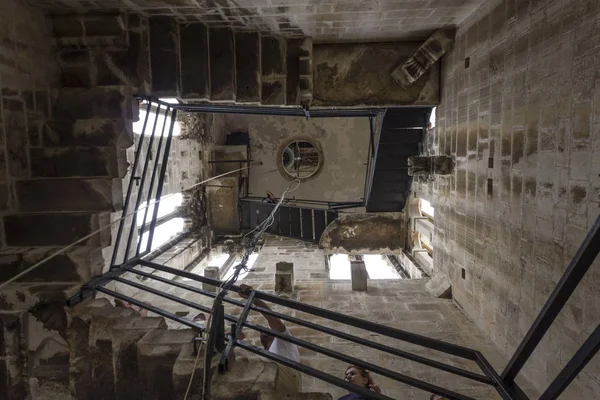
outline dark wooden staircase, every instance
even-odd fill
[[[413,178],[408,175],[408,158],[419,154],[421,150],[421,145],[431,112],[431,107],[406,108],[389,108],[384,116],[379,130],[373,164],[370,171],[370,178],[367,183],[366,208],[367,212],[398,212],[404,209],[409,193]]]
[[[275,215],[274,222],[267,230],[267,232],[275,235],[294,238],[311,242],[319,242],[322,234],[325,230],[327,226],[337,218],[337,212],[330,210],[304,207],[281,205]],[[266,203],[260,201],[245,199],[240,199],[242,225],[242,229],[247,230],[251,230],[255,228],[265,220],[271,214],[276,204]]]

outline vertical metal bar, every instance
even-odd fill
[[[122,219],[126,216],[131,196],[133,186],[134,178],[139,161],[145,132],[151,108],[151,103],[149,100],[146,110],[146,115],[144,121],[142,132],[136,151],[134,163],[132,167],[130,179],[128,186],[126,197],[121,216]],[[120,221],[114,246],[113,252],[110,263],[111,267],[116,264],[116,260],[124,225],[126,224],[126,218]]]
[[[476,351],[475,354],[477,364],[485,375],[491,378],[495,383],[495,387],[503,400],[529,400],[516,385],[509,384],[503,381],[499,375],[480,351]]]
[[[232,350],[235,345],[235,341],[239,338],[243,328],[243,324],[245,323],[250,310],[253,304],[255,293],[256,292],[252,291],[249,296],[245,305],[240,315],[236,324],[232,324],[232,340],[229,341],[221,357],[219,364],[219,371],[224,372],[228,369],[228,359],[230,354]]]
[[[163,185],[167,167],[169,156],[172,137],[174,126],[176,119],[177,114],[177,110],[173,109],[171,115],[171,124],[165,147],[165,151],[162,165],[161,170],[159,177],[159,185],[157,189],[157,198],[159,199],[162,197]],[[153,212],[153,216],[151,220],[151,225],[148,238],[146,251],[150,251],[154,235],[154,230],[156,225],[156,221],[158,212],[158,207],[155,206]]]
[[[218,330],[224,322],[223,321],[224,315],[222,301],[222,299],[218,296],[214,299],[212,319],[208,338],[207,339],[203,370],[203,378],[204,384],[202,394],[203,400],[210,400],[211,398],[210,386],[211,380],[208,375],[211,368],[212,360],[215,350],[215,344],[217,340]]]
[[[579,373],[595,355],[600,348],[600,325],[598,325],[593,332],[583,344],[542,395],[539,400],[552,400],[557,399]]]
[[[216,318],[216,334],[215,349],[222,353],[225,348],[225,336],[224,307],[222,302],[217,309],[215,314]]]
[[[595,222],[555,288],[508,364],[502,374],[502,378],[507,381],[513,381],[523,366],[527,361],[559,313],[562,309],[597,256],[600,251],[600,216],[598,216]]]
[[[374,120],[373,116],[369,116],[370,139],[370,157],[373,157],[374,155]]]
[[[158,105],[156,111],[156,115],[153,126],[152,132],[149,143],[148,147],[148,151],[145,158],[143,170],[139,186],[138,195],[136,202],[130,231],[128,237],[125,254],[125,262],[128,258],[134,231],[137,235],[137,226],[136,221],[137,215],[137,211],[140,205],[141,199],[143,196],[143,190],[149,162],[149,158],[152,148],[153,141],[156,128],[158,120],[158,116],[160,112],[160,105]],[[143,133],[146,134],[145,130]]]
[[[163,124],[156,153],[156,156],[150,180],[150,185],[148,193],[146,202],[147,206],[144,211],[143,221],[141,226],[142,228],[140,233],[136,251],[136,257],[140,254],[141,243],[148,214],[148,211],[150,207],[150,201],[152,197],[152,192],[154,188],[155,179],[161,152],[163,139],[169,111],[171,107],[166,107],[165,114]],[[157,209],[160,205],[157,198],[155,198],[153,206]],[[157,112],[156,119],[158,120],[159,115]],[[159,185],[163,184],[159,181]],[[151,149],[149,152],[151,153]]]

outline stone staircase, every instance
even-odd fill
[[[71,394],[77,399],[182,399],[185,394],[195,362],[192,340],[196,334],[192,329],[168,330],[164,319],[160,317],[142,317],[133,310],[115,307],[105,298],[86,301],[68,312],[67,338],[70,350],[70,380]],[[217,373],[218,357],[214,357],[211,369],[213,378],[211,391],[213,400],[240,399],[254,400],[297,399],[330,400],[331,396],[325,393],[304,393],[286,396],[274,393],[277,366],[273,363],[255,360],[231,360],[229,372],[222,374]],[[203,362],[201,357],[196,365],[195,382],[191,389],[189,399],[199,399],[203,369]]]
[[[312,99],[312,38],[291,39],[254,32],[236,32],[227,28],[209,28],[201,23],[191,23],[181,24],[170,17],[150,18],[150,59],[152,82],[152,94],[162,97],[177,97],[187,100],[201,100],[213,102],[225,102],[252,103],[270,105],[297,105]]]
[[[57,44],[63,48],[79,49],[84,48],[111,49],[110,53],[97,55],[97,76],[101,83],[124,84],[140,88],[140,92],[161,97],[175,97],[186,100],[210,102],[229,102],[271,105],[299,105],[312,99],[313,80],[312,75],[312,38],[288,38],[255,32],[235,31],[229,28],[209,28],[203,23],[181,23],[170,17],[156,17],[148,19],[141,26],[137,22],[143,18],[117,14],[87,15],[77,16],[58,16],[54,18],[54,28]],[[62,82],[90,85],[81,65],[62,74]],[[139,34],[148,36],[139,41]],[[138,83],[148,84],[145,88]],[[115,76],[120,82],[115,83]]]
[[[6,248],[0,251],[1,281],[9,278],[50,254],[90,234],[110,222],[110,213],[121,210],[123,200],[122,181],[128,170],[127,149],[133,145],[132,121],[134,117],[133,94],[148,86],[137,66],[143,54],[137,44],[144,42],[143,19],[116,15],[105,15],[101,17],[72,17],[54,25],[59,85],[48,99],[47,112],[27,115],[24,146],[15,150],[19,156],[22,170],[14,184],[14,212],[3,217]],[[108,229],[83,241],[66,253],[55,258],[18,281],[22,288],[20,297],[8,293],[3,300],[16,310],[26,309],[39,302],[63,301],[79,285],[102,271],[104,262],[101,251],[112,243]],[[75,33],[80,35],[76,38],[60,40]],[[40,285],[52,281],[52,286]]]

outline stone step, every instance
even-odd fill
[[[180,84],[181,90],[181,98],[186,99],[206,99],[210,98],[210,79],[208,43],[209,35],[209,30],[203,23],[192,23],[191,24],[181,25],[179,30],[180,38],[180,44],[181,80]]]
[[[156,17],[150,19],[150,59],[151,71],[152,91],[153,95],[160,97],[176,97],[180,95],[179,80],[179,25],[174,18],[166,17]]]
[[[275,392],[264,392],[259,394],[257,400],[333,400],[332,395],[328,393],[310,392],[305,392],[293,394],[283,394]]]
[[[65,15],[54,15],[51,19],[52,28],[58,47],[85,48],[95,47],[98,48],[125,48],[129,45],[128,28],[128,21],[127,17],[118,13],[108,13],[96,14],[91,13],[76,15],[71,14]]]
[[[99,118],[104,119],[132,119],[132,94],[126,87],[95,87],[93,88],[64,88],[60,89],[59,95],[53,111],[54,120],[66,120],[70,121],[74,120],[93,119]]]
[[[237,84],[236,101],[242,103],[259,103],[261,99],[261,41],[260,34],[256,32],[235,32],[235,40],[236,80]]]
[[[42,146],[47,147],[92,146],[108,147],[113,146],[120,148],[130,148],[134,143],[132,121],[123,119],[97,119],[90,119],[51,121],[47,122],[43,133]]]
[[[107,398],[105,394],[114,393],[115,399],[133,399],[139,391],[139,366],[137,362],[137,343],[149,332],[156,330],[167,330],[167,325],[163,317],[143,317],[135,314],[134,316],[112,318],[101,316],[94,316],[92,322],[90,330],[90,345],[94,346],[92,367],[93,391],[103,394],[103,398]]]
[[[214,376],[212,383],[211,395],[213,400],[226,400],[238,398],[252,399],[258,397],[261,392],[274,392],[278,366],[275,363],[255,360],[247,361],[236,361],[231,364],[227,372],[223,374],[219,373]],[[245,397],[241,397],[242,393]]]
[[[85,247],[74,249],[54,257],[38,268],[20,278],[16,282],[79,282],[83,283],[89,281],[92,277],[101,273],[103,267],[102,250]],[[27,269],[34,264],[61,249],[61,247],[41,247],[33,248],[12,247],[1,250],[0,255],[0,282],[4,281]]]
[[[110,223],[110,213],[50,213],[7,215],[3,217],[5,238],[7,246],[66,246]],[[80,246],[106,247],[110,245],[111,229],[105,229],[77,245]]]
[[[49,177],[53,178],[78,177],[123,178],[126,174],[128,165],[126,149],[112,146],[104,147],[60,147],[42,148],[34,147],[30,148],[31,170],[31,174],[33,178],[40,178]]]
[[[286,40],[281,37],[263,35],[261,38],[261,46],[262,50],[261,54],[262,74],[261,83],[262,81],[261,103],[267,105],[286,105]]]
[[[146,399],[164,399],[173,398],[173,368],[182,350],[183,346],[190,343],[196,334],[194,330],[190,329],[183,329],[181,330],[156,330],[148,332],[137,344],[137,361],[140,373],[140,380],[142,388],[140,397]]]
[[[93,211],[119,211],[122,207],[123,200],[122,185],[120,179],[31,179],[33,180],[18,181],[14,184],[18,203],[18,211],[23,212],[66,212]]]
[[[209,37],[210,61],[210,74],[211,96],[211,101],[236,101],[236,96],[235,51],[234,34],[232,30],[228,28],[215,28],[210,30]]]
[[[101,399],[130,398],[139,392],[139,378],[137,360],[137,342],[150,331],[167,329],[163,317],[143,317],[131,309],[112,306],[107,299],[100,299],[81,304],[70,311],[68,316],[69,332],[68,338],[71,351],[71,384],[77,398]]]
[[[312,100],[312,38],[301,38],[299,39],[288,39],[286,49],[286,101],[288,105],[299,105],[305,100]]]

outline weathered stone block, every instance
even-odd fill
[[[77,148],[70,147],[68,148],[31,148],[32,177],[110,177],[121,178],[125,176],[127,168],[127,163],[125,149],[121,149],[113,147],[99,147]]]
[[[28,155],[29,151],[27,141],[26,117],[22,102],[20,106],[21,111],[6,111],[6,100],[4,100],[4,111],[3,116],[5,128],[6,163],[10,176],[14,178],[24,177],[28,177],[30,168],[28,160]]]
[[[127,19],[118,14],[109,15],[111,14],[101,14],[95,15],[91,14],[83,16],[83,24],[85,28],[85,32],[87,36],[118,36],[125,35],[127,31]]]
[[[235,86],[235,62],[234,37],[232,29],[211,29],[209,37],[210,45],[210,66],[211,88],[211,100],[235,100],[236,89]]]
[[[357,291],[367,291],[367,282],[368,274],[365,265],[364,261],[351,261],[351,270],[352,290]]]
[[[267,105],[286,105],[285,77],[279,78],[280,79],[269,80],[263,77],[262,82],[262,89],[261,100],[262,104]]]
[[[294,283],[293,274],[288,272],[276,272],[275,277],[275,293],[292,293],[294,289]]]
[[[123,197],[121,181],[117,179],[35,179],[23,181],[17,181],[15,186],[20,212],[65,211],[119,211],[122,207]]]
[[[286,43],[285,38],[263,35],[261,38],[261,44],[262,50],[261,54],[262,72],[262,77],[268,77],[285,75],[286,71],[285,55]]]
[[[404,90],[394,81],[390,73],[381,73],[381,71],[390,71],[408,59],[418,49],[418,45],[410,43],[393,44],[385,43],[372,43],[367,45],[363,44],[317,44],[313,46],[314,90],[313,106],[343,106],[366,105],[438,104],[440,100],[439,79],[440,68],[438,64],[433,65],[420,79]]]
[[[61,254],[47,261],[43,265],[17,280],[17,282],[86,282],[96,275],[101,273],[104,263],[100,249],[81,248],[70,251],[65,254]],[[44,248],[25,249],[21,248],[10,248],[3,250],[0,256],[0,281],[4,281],[25,270],[37,262],[56,252],[59,248],[48,247]]]
[[[204,366],[204,358],[205,352],[202,352],[198,358],[194,351],[194,347],[193,343],[184,344],[178,357],[173,367],[173,384],[174,392],[179,396],[184,396],[192,374],[195,368],[194,376],[199,377],[203,376]],[[210,371],[208,377],[214,376],[217,370],[221,354],[217,353],[212,357]],[[202,385],[192,385],[189,395],[191,399],[196,396],[200,397],[202,389]],[[233,351],[231,354],[230,363],[233,362]]]
[[[7,246],[66,246],[92,233],[109,222],[109,213],[100,214],[80,213],[60,214],[25,214],[4,216],[4,227]],[[79,246],[108,246],[110,242],[110,230],[107,229],[96,234],[79,244]]]
[[[300,78],[312,78],[312,66],[311,62],[312,56],[312,38],[302,38],[300,39],[291,39],[287,41],[286,52],[286,95],[287,97],[286,104],[301,104],[300,91]],[[312,87],[307,90],[312,93]]]
[[[139,368],[137,354],[137,344],[140,339],[151,330],[160,329],[168,329],[165,320],[161,317],[135,317],[131,318],[118,318],[112,327],[112,350],[115,375],[115,393],[117,399],[132,399],[139,395]]]
[[[75,37],[82,36],[84,32],[82,22],[78,16],[74,15],[57,15],[52,18],[52,26],[55,37]]]
[[[261,50],[260,48],[261,44],[260,35],[254,32],[235,32],[236,68],[236,77],[237,91],[236,100],[239,102],[260,102],[260,96],[261,86],[260,81],[262,73],[260,59]]]
[[[43,132],[43,147],[50,147],[79,146],[93,146],[106,147],[115,146],[121,148],[127,148],[133,145],[133,136],[132,123],[130,120],[118,119],[82,119],[84,120],[64,121],[50,121],[45,124]]]
[[[189,329],[184,330],[155,330],[147,333],[138,343],[138,364],[145,391],[143,397],[149,399],[163,399],[172,397],[173,389],[173,367],[180,353],[183,346],[191,342],[195,334],[194,330]]]
[[[25,340],[24,331],[24,323],[25,313],[19,314],[11,313],[13,314],[0,314],[0,354],[6,357],[0,358],[0,391],[5,399],[16,400],[25,398],[25,383],[22,378],[25,373],[24,366],[21,361],[24,353],[27,349],[22,346]]]
[[[180,28],[181,79],[181,94],[182,98],[200,99],[208,98],[210,94],[209,89],[210,78],[209,69],[208,38],[209,33],[206,25],[199,23],[183,25]]]
[[[260,393],[257,400],[333,400],[332,395],[328,393],[306,392],[299,393],[295,394],[285,394],[274,392],[264,392]]]
[[[81,119],[106,118],[110,119],[127,118],[131,116],[131,99],[125,96],[117,89],[96,87],[92,89],[84,88],[65,88],[61,89],[57,102],[54,109],[54,116],[58,119],[76,120]]]
[[[207,266],[204,270],[204,275],[205,277],[214,279],[218,280],[219,278],[219,267],[215,267]],[[212,292],[216,292],[216,287],[207,283],[203,283],[203,289]]]
[[[112,354],[112,348],[105,342],[101,344],[101,352],[96,347],[97,341],[91,339],[98,333],[92,331],[92,322],[97,326],[102,323],[109,326],[116,318],[132,318],[136,314],[134,310],[111,306],[107,298],[89,300],[67,311],[67,339],[70,351],[70,381],[72,393],[76,398],[95,398],[95,393],[92,389],[102,389],[97,394],[101,396],[105,392],[114,399],[114,382],[109,382],[110,378],[99,371],[103,363],[112,369],[112,359],[106,358],[106,353]],[[95,380],[101,381],[109,387],[95,387]],[[93,370],[97,370],[96,377]]]
[[[276,263],[275,286],[275,292],[292,293],[294,289],[294,267],[293,263],[283,262]]]
[[[179,54],[178,50],[179,44],[179,28],[176,19],[168,17],[156,17],[150,19],[150,59],[152,83],[152,93],[157,96],[170,97],[175,97],[179,95]]]
[[[218,400],[228,400],[242,395],[246,398],[256,398],[260,392],[271,392],[275,390],[275,382],[277,374],[277,365],[273,363],[258,361],[237,361],[232,364],[230,369],[224,374],[216,374],[213,380],[212,393],[213,399]]]

